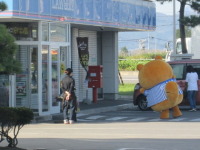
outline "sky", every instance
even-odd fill
[[[156,6],[156,12],[162,13],[168,15],[173,15],[173,1],[171,2],[165,2],[164,4],[160,4],[160,2],[155,2]],[[180,13],[179,12],[180,7],[180,3],[176,0],[175,4],[176,8],[176,14]],[[187,13],[191,14],[192,12],[192,11],[189,6],[186,6],[185,9],[185,14],[189,14]]]
[[[155,5],[156,3],[156,11],[160,13],[163,13],[167,15],[173,15],[173,2],[165,2],[164,4],[160,4],[160,2],[156,2]],[[175,6],[176,4],[176,12],[178,12],[180,7],[180,3],[178,2],[176,2]]]
[[[156,17],[158,22],[157,23],[156,32],[143,32],[141,33],[137,32],[137,34],[133,34],[133,32],[127,32],[123,33],[123,32],[119,34],[121,40],[125,40],[123,41],[119,41],[119,48],[122,47],[126,46],[128,49],[133,50],[137,48],[138,48],[139,43],[135,40],[133,40],[131,43],[129,39],[142,39],[146,38],[147,39],[146,37],[154,37],[154,39],[148,38],[150,42],[149,41],[149,46],[146,41],[146,47],[154,48],[165,49],[165,45],[167,41],[173,41],[173,1],[171,2],[166,2],[163,4],[158,3],[160,2],[155,2],[155,0],[153,0],[156,5],[156,13],[161,13],[165,15],[157,14]],[[180,7],[180,3],[176,0],[176,5],[175,3],[176,9],[176,21],[177,19],[178,20]],[[188,13],[189,14],[191,15],[192,11],[189,6],[186,6],[185,11],[185,15],[186,17]],[[178,30],[179,26],[177,25],[179,25],[178,21],[176,23],[176,27]],[[173,46],[172,44],[171,47]]]

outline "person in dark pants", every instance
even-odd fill
[[[76,120],[76,96],[74,91],[75,89],[75,82],[73,78],[72,79],[72,74],[73,70],[70,68],[68,68],[65,70],[66,76],[62,79],[61,84],[62,93],[66,94],[65,95],[65,98],[63,102],[63,110],[64,124],[73,124]]]

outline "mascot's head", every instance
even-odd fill
[[[139,75],[138,76],[140,85],[144,88],[147,89],[151,88],[160,83],[164,81],[169,79],[174,78],[173,71],[170,65],[164,61],[163,61],[161,56],[157,56],[156,55],[155,60],[151,61],[144,65],[141,64],[137,65],[137,70],[139,71]]]

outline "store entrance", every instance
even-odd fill
[[[34,110],[38,111],[38,47],[36,46],[24,45],[20,45],[19,47],[17,60],[18,59],[21,63],[22,67],[22,71],[21,73],[16,75],[16,106],[19,107],[25,107],[30,108]]]
[[[60,50],[59,46],[47,45],[43,45],[42,48],[42,71],[42,99],[41,110],[43,114],[45,114],[49,112],[52,113],[59,113],[60,111],[60,103],[56,101],[56,97],[60,94]]]

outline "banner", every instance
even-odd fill
[[[77,43],[78,49],[79,59],[82,66],[85,70],[87,73],[87,70],[89,59],[88,43],[88,37],[77,37]]]

